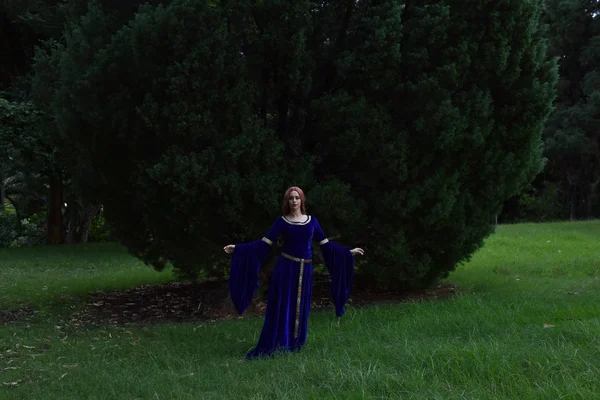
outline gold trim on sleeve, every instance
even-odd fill
[[[329,240],[330,239],[326,238],[318,243],[320,244],[318,245],[323,245],[329,242]]]
[[[264,236],[261,240],[269,245],[271,245],[274,243],[271,240],[265,237]]]

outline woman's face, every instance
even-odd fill
[[[295,211],[300,209],[301,205],[301,200],[298,192],[294,190],[295,191],[290,192],[289,199],[288,199],[291,211]]]

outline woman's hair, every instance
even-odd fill
[[[306,214],[306,209],[305,196],[303,191],[299,187],[293,186],[289,188],[288,188],[284,195],[282,211],[284,216],[289,214],[290,212],[289,198],[292,191],[297,191],[299,195],[301,202],[301,212],[302,214]]]

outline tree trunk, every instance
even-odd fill
[[[77,200],[68,201],[67,218],[67,235],[65,240],[67,244],[87,243],[89,235],[89,231],[93,220],[97,215],[102,205],[90,204],[86,204],[86,202],[81,202]]]
[[[600,184],[600,181],[596,181],[591,183],[589,189],[589,193],[586,206],[587,218],[592,218],[593,204],[595,200],[596,196],[596,192],[598,184]]]
[[[67,203],[67,208],[65,217],[66,221],[66,231],[65,244],[72,244],[77,243],[78,239],[78,231],[80,211],[80,206],[77,201],[68,198]]]
[[[100,210],[101,205],[89,205],[83,210],[83,214],[80,220],[79,233],[80,233],[79,238],[79,243],[87,243],[88,241],[89,233],[92,222],[97,215]]]
[[[585,214],[585,218],[588,219],[590,218],[591,212],[591,193],[587,193],[584,197]]]
[[[5,199],[5,191],[4,184],[6,177],[6,173],[3,171],[0,176],[0,212],[3,212],[5,209],[4,203]]]
[[[576,200],[576,187],[572,182],[569,186],[569,194],[570,214],[570,221],[574,221],[575,220]]]
[[[62,243],[62,215],[63,193],[63,189],[62,174],[58,174],[58,176],[52,176],[50,179],[50,187],[48,200],[47,221],[47,245],[57,245]]]

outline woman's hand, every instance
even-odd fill
[[[357,254],[362,255],[364,255],[364,250],[361,248],[353,248],[355,249],[351,249],[350,252],[353,256]]]
[[[230,254],[234,252],[235,247],[236,246],[231,244],[226,246],[222,249],[227,253]]]

